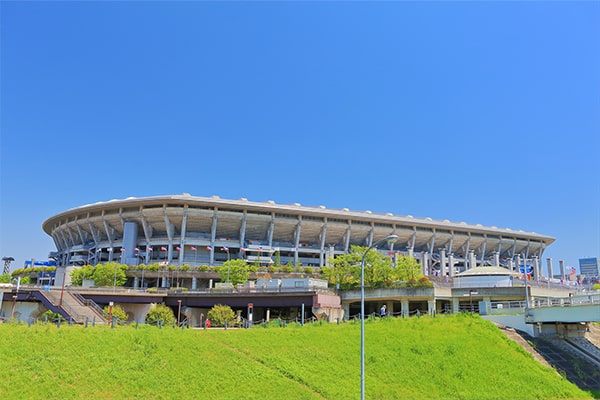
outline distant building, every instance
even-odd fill
[[[579,260],[580,274],[588,278],[592,277],[596,277],[600,276],[599,263],[599,258],[583,258]]]

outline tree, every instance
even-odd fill
[[[127,265],[123,264],[119,264],[115,262],[108,262],[103,264],[99,264],[95,266],[93,274],[93,278],[96,286],[123,286],[127,280],[126,273]]]
[[[211,321],[211,325],[216,326],[224,326],[226,322],[230,325],[234,324],[236,320],[236,315],[230,307],[226,305],[217,304],[211,308],[208,312],[207,318]]]
[[[401,281],[414,281],[423,277],[420,264],[412,257],[406,255],[404,256],[398,256],[396,260],[396,266],[394,270],[394,279]]]
[[[160,322],[161,320],[163,325],[171,325],[175,324],[176,320],[173,310],[169,307],[163,304],[156,304],[151,307],[148,313],[145,320],[147,324]]]
[[[241,259],[232,259],[224,262],[222,266],[217,267],[216,270],[220,277],[221,281],[226,282],[231,282],[234,286],[241,283],[241,284],[245,283],[248,279],[250,275],[250,270],[249,266],[245,260]]]
[[[76,285],[80,286],[83,284],[83,280],[93,279],[94,267],[90,265],[86,265],[79,268],[74,269],[70,274],[71,280],[72,285]]]
[[[278,249],[275,253],[274,266],[276,267],[280,267],[281,265],[280,252]]]
[[[113,305],[112,310],[112,317],[117,319],[122,322],[126,322],[128,320],[128,316],[126,312],[121,306],[117,305]],[[103,309],[103,313],[105,317],[108,317],[109,313],[111,313],[110,308],[110,306],[105,306]]]
[[[360,285],[361,266],[362,258],[367,248],[362,246],[351,246],[351,251],[347,254],[340,255],[330,260],[330,268],[324,268],[324,273],[330,283],[338,285],[342,288],[346,288],[355,287]],[[380,287],[391,284],[394,274],[392,263],[390,258],[373,249],[366,254],[365,261],[364,274],[365,286],[372,287]]]
[[[4,275],[0,275],[0,283],[10,283],[12,279],[12,278],[11,274],[2,274]]]

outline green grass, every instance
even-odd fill
[[[81,398],[232,399],[357,399],[360,392],[360,324],[347,323],[340,325],[332,324],[262,328],[258,327],[248,330],[187,330],[141,326],[139,331],[132,327],[94,327],[39,325],[0,324],[0,397],[4,399],[42,398],[59,399]],[[587,399],[591,397],[550,369],[540,364],[488,322],[476,316],[458,315],[433,318],[392,319],[368,321],[366,325],[366,399]]]

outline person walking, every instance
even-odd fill
[[[380,317],[382,318],[386,316],[386,306],[385,304],[381,307],[380,312]]]

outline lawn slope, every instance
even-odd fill
[[[340,325],[332,324],[262,328],[258,327],[247,330],[185,330],[169,328],[96,327],[37,325],[0,324],[0,397],[7,399],[37,398],[64,399],[76,398],[211,399],[267,399],[284,397],[288,399],[357,399],[360,391],[360,324],[352,322]],[[366,398],[371,399],[585,399],[590,397],[549,368],[542,366],[490,323],[476,316],[456,315],[446,317],[374,320],[366,322]]]

